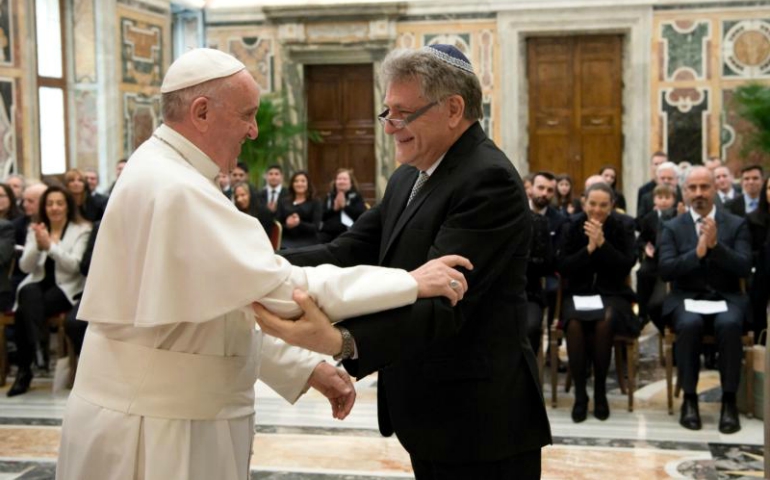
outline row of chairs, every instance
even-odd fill
[[[633,413],[634,405],[634,396],[639,360],[639,338],[620,335],[615,335],[613,340],[616,369],[619,385],[622,393],[628,396],[628,411]],[[666,326],[663,335],[659,336],[659,355],[666,372],[667,400],[668,414],[674,415],[673,399],[679,397],[681,390],[678,377],[675,386],[673,380],[673,351],[676,340],[676,335],[670,326]],[[555,314],[549,342],[550,358],[551,402],[553,409],[558,407],[558,354],[559,344],[564,338],[564,333],[558,320],[560,318],[562,301],[562,282],[560,281],[557,293]],[[744,364],[747,393],[747,398],[753,398],[753,352],[752,348],[754,344],[753,332],[749,331],[742,336],[742,343],[744,350]],[[544,356],[542,346],[539,350],[538,360],[541,384],[544,385]],[[703,345],[716,345],[716,337],[712,334],[703,336]],[[569,392],[571,385],[571,377],[568,371],[565,381],[565,392]],[[753,402],[748,402],[747,416],[753,417]],[[745,281],[741,281],[741,287],[745,294]],[[544,314],[544,322],[547,326],[547,318]]]

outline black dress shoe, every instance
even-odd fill
[[[698,404],[697,400],[692,400],[685,398],[681,408],[681,414],[679,423],[685,428],[692,430],[700,430],[702,427],[701,419],[699,413]]]
[[[594,416],[598,419],[603,421],[607,419],[610,415],[610,411],[606,395],[595,395],[594,404]]]
[[[585,421],[587,417],[588,407],[588,399],[587,397],[584,399],[576,399],[573,405],[572,411],[571,415],[574,422],[579,423]]]
[[[738,410],[736,404],[723,402],[722,405],[719,424],[719,432],[726,434],[730,434],[738,432],[741,429]]]
[[[13,384],[7,393],[8,398],[26,393],[29,389],[33,377],[32,370],[26,370],[24,371],[19,371]]]

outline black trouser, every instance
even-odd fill
[[[411,460],[416,480],[539,480],[541,476],[541,449],[530,450],[499,461],[463,463],[445,463],[420,460],[411,455]]]
[[[543,308],[538,303],[531,301],[527,301],[527,314],[526,333],[533,351],[536,356],[541,346],[543,312]]]
[[[666,295],[666,286],[657,273],[657,266],[650,260],[645,260],[637,272],[637,293],[640,318],[644,321],[649,317],[661,334],[664,333],[664,322],[662,318],[662,307],[663,301]]]
[[[65,320],[64,325],[66,335],[72,341],[76,355],[79,356],[82,348],[84,338],[88,324],[88,322],[79,320],[77,318],[80,302],[79,300],[73,307]]]
[[[676,350],[679,383],[686,394],[695,394],[700,370],[700,358],[705,321],[713,321],[713,329],[716,340],[719,359],[720,380],[723,392],[737,393],[741,371],[742,353],[742,345],[741,341],[744,313],[736,306],[728,303],[728,312],[711,315],[703,315],[685,311],[683,303],[673,313],[673,320],[676,333]]]
[[[17,348],[18,365],[20,370],[26,370],[30,368],[34,357],[35,347],[45,339],[44,335],[47,331],[47,318],[70,309],[72,305],[59,287],[55,285],[47,286],[41,283],[32,283],[23,287],[18,293],[18,306],[15,316],[15,340]]]

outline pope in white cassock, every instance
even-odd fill
[[[97,240],[78,317],[89,322],[75,381],[64,416],[56,479],[147,479],[248,479],[254,427],[254,385],[258,377],[291,403],[312,385],[329,398],[336,418],[345,418],[356,396],[348,377],[315,354],[288,345],[256,330],[251,303],[258,301],[281,316],[299,316],[302,312],[291,297],[296,288],[306,291],[333,320],[401,306],[426,296],[444,295],[457,303],[468,286],[452,265],[468,265],[464,258],[448,257],[432,261],[414,272],[376,267],[335,268],[331,266],[297,268],[275,254],[257,219],[239,212],[214,183],[219,172],[232,170],[244,139],[257,137],[255,114],[260,102],[257,84],[239,60],[217,50],[197,49],[186,53],[170,66],[161,88],[164,123],[132,155],[113,192]],[[447,286],[452,279],[463,283],[456,291]]]

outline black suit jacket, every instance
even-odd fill
[[[586,295],[598,294],[624,297],[630,301],[635,300],[635,294],[627,284],[626,279],[636,262],[634,223],[631,217],[612,211],[603,225],[605,243],[591,254],[587,251],[588,239],[584,232],[584,225],[588,216],[584,213],[573,216],[563,228],[562,241],[558,251],[557,266],[564,281],[564,292],[569,294]]]
[[[640,207],[642,203],[642,199],[644,195],[648,193],[653,191],[656,185],[655,180],[650,180],[641,187],[639,188],[637,198],[637,217],[640,217]]]
[[[744,195],[740,194],[725,204],[725,208],[731,213],[740,217],[747,217],[746,208],[746,200]],[[761,193],[764,194],[764,192]]]
[[[428,260],[451,253],[468,257],[475,268],[466,274],[470,290],[455,308],[444,298],[421,299],[412,305],[342,322],[355,338],[359,359],[345,362],[345,367],[358,378],[379,370],[378,407],[380,431],[387,436],[394,431],[408,452],[421,460],[449,462],[494,461],[551,443],[550,429],[538,383],[536,362],[526,335],[526,269],[531,230],[530,211],[519,175],[502,152],[488,139],[479,124],[475,122],[447,152],[444,159],[408,207],[407,200],[419,171],[404,165],[393,173],[381,203],[364,213],[350,230],[331,243],[286,255],[293,264],[310,265],[329,263],[345,266],[372,264],[414,270]]]
[[[717,210],[715,218],[718,232],[718,242],[715,248],[709,250],[705,258],[699,259],[696,254],[696,250],[698,239],[692,217],[689,212],[681,215],[663,224],[658,252],[659,256],[658,264],[659,272],[664,281],[672,282],[671,291],[664,301],[663,308],[663,316],[669,315],[687,298],[714,300],[719,299],[726,300],[747,312],[747,298],[740,290],[740,279],[748,277],[751,270],[751,239],[746,220],[722,210]]]
[[[258,195],[261,202],[265,205],[269,204],[270,187],[265,187],[258,191]],[[283,201],[287,199],[289,195],[289,191],[287,187],[282,187],[280,192],[278,196],[277,204],[280,205]]]

